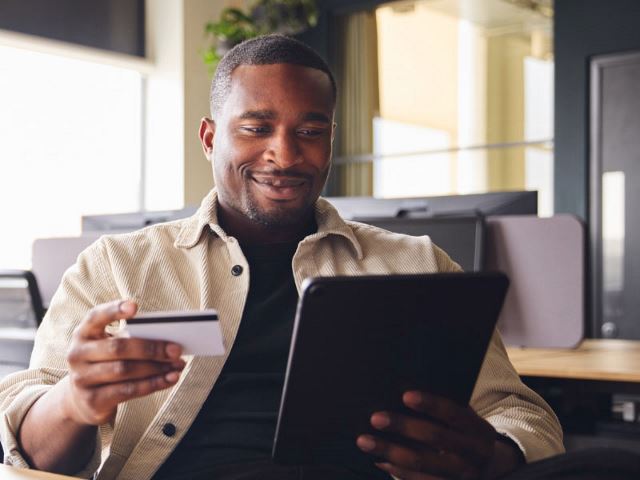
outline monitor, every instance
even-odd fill
[[[341,215],[347,219],[371,217],[394,217],[406,215],[443,216],[481,214],[485,216],[492,215],[537,215],[538,211],[537,191],[504,191],[478,194],[455,195],[412,198],[339,197],[327,197],[326,199],[333,204]]]
[[[92,215],[82,216],[82,234],[103,233],[121,233],[133,231],[154,224],[176,220],[188,217],[196,213],[197,207],[190,206],[179,210],[155,211],[144,211],[114,214]]]
[[[435,244],[446,251],[448,255],[467,272],[480,271],[484,268],[484,246],[485,224],[483,215],[460,215],[445,217],[414,217],[410,216],[388,217],[355,218],[354,220],[380,227],[393,232],[417,236],[428,235]]]

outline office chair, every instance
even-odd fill
[[[33,273],[27,270],[14,270],[0,269],[0,303],[7,302],[14,304],[24,303],[26,293],[28,303],[35,319],[36,327],[40,325],[44,315],[44,308],[37,281]],[[22,286],[20,280],[24,280],[26,289]]]
[[[36,278],[31,271],[23,270],[12,270],[0,269],[0,304],[4,304],[2,309],[1,309],[6,322],[0,322],[0,328],[5,327],[16,327],[20,328],[39,327],[44,315],[44,310]],[[0,463],[3,463],[3,448],[0,443]],[[10,357],[11,352],[5,352]],[[6,345],[4,350],[7,350]]]
[[[21,270],[0,270],[0,379],[10,374],[28,367],[34,341],[35,333],[43,318],[44,311],[38,286],[33,272]]]

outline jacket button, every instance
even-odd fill
[[[176,428],[174,424],[170,423],[166,423],[162,428],[162,433],[168,437],[171,437],[175,435],[176,431]]]
[[[241,275],[243,271],[243,267],[240,265],[234,265],[231,270],[231,272],[233,276],[237,276]]]

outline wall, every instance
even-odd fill
[[[430,134],[405,131],[407,137],[394,139],[389,130],[378,137],[378,152],[433,150],[461,145],[475,145],[485,143],[486,80],[487,44],[482,30],[467,22],[461,22],[451,15],[435,10],[429,3],[420,2],[415,4],[385,5],[376,10],[378,34],[380,116],[384,119],[427,128]],[[434,195],[484,190],[486,182],[486,162],[482,152],[461,152],[457,154],[437,154],[420,157],[388,159],[379,163],[374,170],[374,195],[395,196]]]
[[[586,220],[588,213],[588,199],[589,85],[589,59],[595,55],[640,49],[640,2],[636,0],[556,0],[555,5],[554,42],[555,52],[555,167],[555,212],[575,213]]]
[[[241,1],[184,0],[183,27],[184,51],[182,68],[184,79],[184,147],[183,151],[184,159],[184,205],[198,205],[204,196],[213,187],[213,181],[211,164],[207,161],[203,153],[198,134],[201,117],[210,116],[209,97],[211,78],[202,59],[202,53],[206,46],[206,40],[203,31],[206,22],[217,20],[223,8],[230,5],[243,6]]]
[[[521,141],[524,137],[524,74],[523,63],[526,56],[530,55],[531,47],[527,37],[515,35],[489,36],[487,42],[488,57],[487,70],[487,143],[494,144]],[[525,165],[523,148],[509,148],[507,149],[493,149],[488,152],[487,176],[489,189],[494,191],[507,190],[520,190],[525,188]]]
[[[387,119],[405,122],[446,131],[451,135],[454,144],[458,126],[457,107],[457,84],[454,80],[458,78],[458,58],[453,52],[458,52],[458,29],[457,20],[441,13],[432,11],[422,4],[417,4],[412,11],[407,13],[395,12],[391,6],[378,10],[379,60],[380,104],[380,114]],[[406,48],[412,44],[416,48]],[[438,48],[439,45],[447,48]]]
[[[244,1],[178,0],[147,0],[146,5],[147,56],[153,65],[147,84],[147,103],[146,173],[147,181],[145,186],[146,208],[150,210],[175,209],[187,205],[198,205],[203,197],[213,186],[211,167],[203,155],[198,137],[199,119],[209,114],[209,91],[211,78],[201,58],[207,42],[204,33],[204,23],[218,19],[221,11],[228,6],[244,6]]]
[[[146,86],[147,92],[145,104],[146,114],[144,206],[149,210],[177,209],[183,206],[184,191],[182,181],[183,158],[182,147],[184,142],[183,85],[184,80],[181,69],[183,61],[182,28],[182,2],[171,0],[147,0],[146,9],[146,56],[153,67],[147,78]]]

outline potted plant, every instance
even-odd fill
[[[287,35],[294,35],[300,33],[317,24],[317,18],[318,14],[315,0],[259,0],[252,9],[251,14],[254,22],[261,34],[270,33],[279,33]]]
[[[220,58],[231,48],[244,40],[260,35],[271,33],[281,33],[287,35],[295,35],[317,25],[318,11],[315,0],[257,0],[247,13],[237,8],[230,7],[223,10],[218,22],[210,22],[205,25],[205,33],[212,41],[204,52],[203,58],[210,71],[214,71]]]

